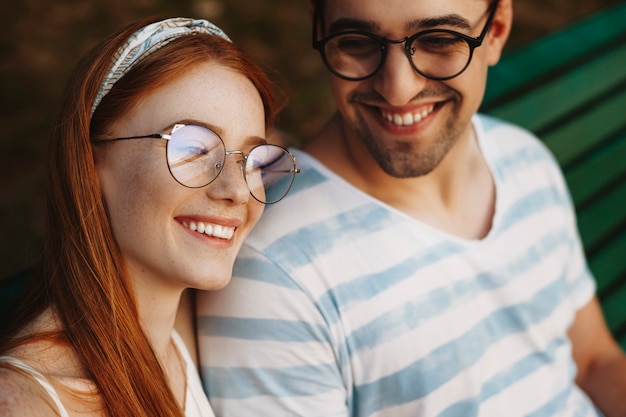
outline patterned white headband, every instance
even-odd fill
[[[203,33],[215,35],[232,43],[228,36],[217,26],[206,20],[195,20],[191,18],[171,18],[150,24],[140,29],[130,36],[126,43],[118,50],[114,57],[114,61],[101,84],[91,110],[92,117],[97,107],[116,82],[140,61],[178,37],[196,33]]]

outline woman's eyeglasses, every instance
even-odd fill
[[[150,138],[167,140],[166,155],[169,170],[173,178],[182,185],[191,188],[198,188],[206,186],[215,180],[221,174],[227,155],[239,155],[243,158],[242,171],[246,182],[252,196],[258,201],[265,204],[271,204],[279,201],[289,192],[295,176],[300,171],[296,166],[295,156],[283,147],[272,144],[263,144],[253,147],[247,154],[239,150],[226,150],[224,142],[217,133],[205,127],[193,125],[175,124],[170,134],[153,134],[119,138],[94,140],[95,143],[102,143],[125,140]]]

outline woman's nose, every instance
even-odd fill
[[[219,176],[210,184],[206,188],[207,195],[211,198],[217,200],[227,200],[231,201],[235,204],[246,204],[251,196],[244,174],[245,170],[245,160],[239,155],[227,155],[223,168]]]

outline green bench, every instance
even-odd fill
[[[626,350],[626,23],[626,3],[621,3],[522,48],[505,54],[499,64],[490,69],[487,90],[481,111],[518,124],[536,133],[554,153],[564,171],[577,211],[579,228],[590,267],[596,277],[599,297],[609,327],[621,346]]]

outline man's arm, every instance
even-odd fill
[[[332,334],[332,330],[308,293],[292,281],[291,277],[262,256],[244,246],[238,258],[231,282],[222,290],[209,292],[199,291],[197,295],[199,357],[204,386],[217,417],[271,416],[276,417],[298,416],[305,417],[348,416],[346,384]]]
[[[606,417],[621,417],[626,416],[626,356],[620,347],[613,338],[606,326],[598,300],[595,296],[591,301],[578,312],[569,333],[573,348],[573,356],[579,370],[576,382],[591,398]]]

